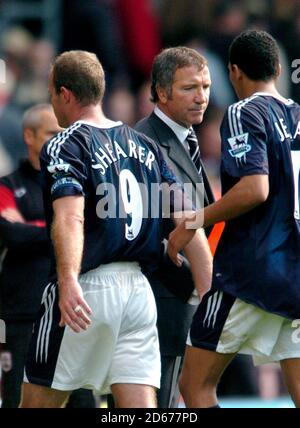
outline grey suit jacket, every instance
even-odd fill
[[[136,124],[135,128],[136,130],[145,134],[156,142],[160,147],[166,160],[175,174],[183,183],[187,183],[192,182],[195,186],[199,181],[199,175],[197,170],[189,155],[183,145],[169,126],[162,121],[159,117],[153,113],[148,117],[143,119]],[[202,173],[205,191],[204,198],[204,205],[206,206],[214,201],[214,197],[204,168],[202,163]]]
[[[194,287],[188,261],[186,260],[181,268],[177,268],[166,255],[162,260],[157,272],[149,277],[150,282],[156,299],[158,312],[158,328],[162,355],[182,355],[184,351],[186,337],[195,309],[196,308],[186,303],[189,298]],[[150,116],[137,123],[135,127],[136,130],[143,133],[155,141],[159,146],[163,154],[165,159],[178,179],[183,183],[191,183],[195,184],[201,181],[198,172],[188,153],[173,131],[158,117],[153,112]],[[203,178],[205,191],[204,200],[205,205],[214,202],[213,195],[207,179],[206,173],[203,168]],[[167,238],[169,233],[174,227],[172,220],[167,220],[164,228],[165,232],[164,236]]]

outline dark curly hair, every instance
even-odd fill
[[[273,79],[278,75],[279,67],[279,49],[275,40],[271,35],[264,31],[250,30],[242,33],[234,39],[229,50],[229,61],[231,65],[235,64],[246,74],[248,78],[254,81],[268,81]]]

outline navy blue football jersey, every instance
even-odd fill
[[[290,99],[286,104],[269,94],[257,93],[252,96],[230,106],[225,114],[221,128],[222,150],[221,173],[222,191],[223,195],[244,176],[258,174],[269,175],[269,195],[266,201],[246,214],[227,222],[215,255],[213,279],[213,286],[265,310],[291,319],[300,318],[300,255],[299,202],[300,142],[300,106]]]
[[[111,127],[105,128],[79,120],[47,143],[41,153],[41,165],[44,182],[44,200],[47,224],[51,225],[53,214],[52,203],[55,199],[72,195],[85,195],[85,220],[84,224],[85,240],[81,274],[102,264],[118,261],[138,261],[145,270],[149,271],[155,267],[160,253],[162,234],[162,206],[161,202],[162,184],[178,186],[175,178],[163,159],[160,150],[149,138],[118,122],[113,122]]]

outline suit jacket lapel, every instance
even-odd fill
[[[169,126],[164,123],[155,113],[152,113],[149,118],[149,121],[154,131],[161,146],[165,147],[168,151],[168,155],[170,159],[175,163],[178,168],[182,170],[184,174],[188,175],[190,179],[193,183],[199,182],[199,176],[196,167],[192,165],[190,160],[189,155],[183,145],[178,139],[176,135]]]

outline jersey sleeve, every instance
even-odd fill
[[[85,151],[86,153],[84,135],[79,130],[73,129],[69,129],[59,134],[43,147],[41,154],[41,167],[44,185],[50,193],[53,200],[66,196],[83,195],[87,176],[86,160]]]
[[[222,155],[222,170],[224,170],[230,175],[234,177],[240,177],[250,175],[260,174],[264,175],[269,173],[267,149],[267,144],[268,138],[263,117],[261,112],[255,108],[253,99],[250,103],[242,102],[231,105],[228,109],[224,117],[221,127]]]

